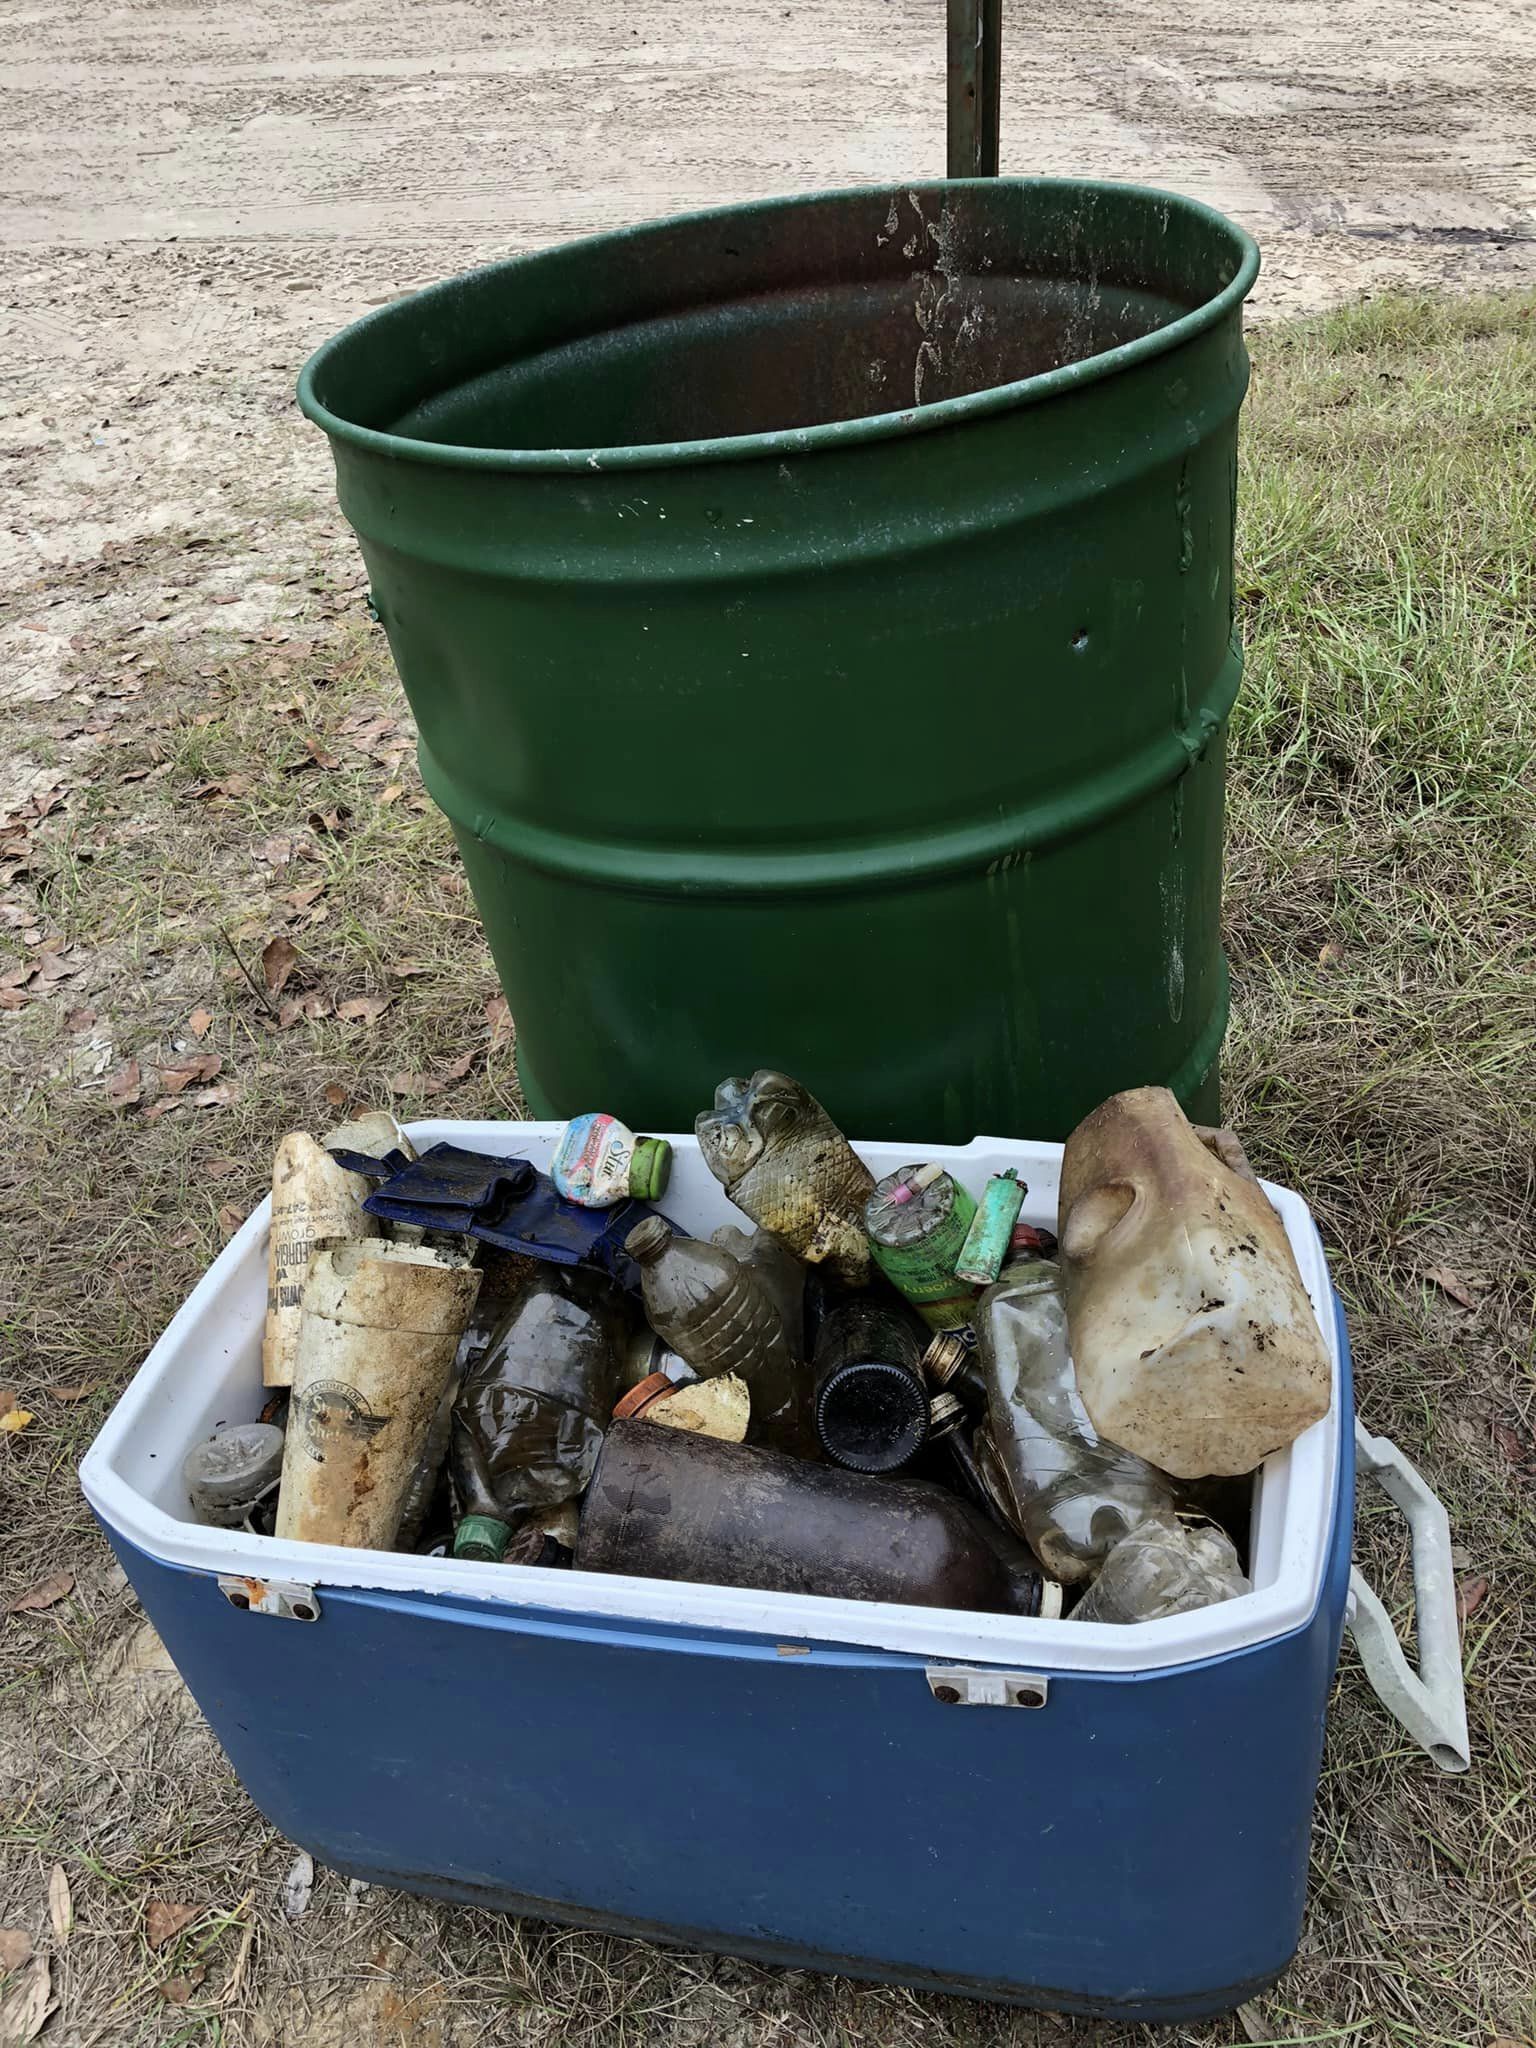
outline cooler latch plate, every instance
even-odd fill
[[[925,1673],[930,1690],[936,1700],[947,1705],[995,1706],[1037,1709],[1046,1706],[1049,1694],[1049,1679],[1041,1674],[986,1669],[969,1666],[928,1666]]]
[[[320,1618],[321,1608],[314,1586],[241,1575],[219,1575],[218,1586],[230,1605],[239,1610],[313,1623]]]

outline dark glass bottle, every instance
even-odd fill
[[[896,1304],[863,1295],[846,1298],[831,1308],[820,1325],[814,1358],[816,1434],[823,1449],[834,1462],[857,1472],[882,1473],[900,1469],[919,1451],[928,1435],[930,1402],[922,1365],[923,1335]]]

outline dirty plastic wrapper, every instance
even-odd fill
[[[394,1543],[408,1489],[452,1368],[457,1345],[480,1285],[479,1271],[450,1263],[426,1248],[393,1245],[374,1239],[315,1252],[305,1289],[276,1531],[279,1538],[385,1549]]]
[[[344,1243],[376,1236],[379,1227],[364,1211],[368,1183],[343,1168],[309,1133],[293,1132],[282,1138],[274,1158],[268,1252],[268,1292],[262,1356],[264,1385],[283,1388],[293,1383],[305,1276],[312,1255],[320,1243]]]

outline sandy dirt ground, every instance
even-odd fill
[[[475,262],[670,211],[795,189],[938,174],[943,166],[942,0],[743,0],[734,8],[576,4],[191,0],[9,0],[0,18],[0,817],[23,810],[100,731],[60,726],[58,709],[96,648],[129,665],[134,633],[193,661],[212,632],[250,644],[287,632],[298,579],[361,591],[351,540],[334,506],[327,449],[291,402],[296,370],[315,343],[370,306]],[[1403,283],[1477,289],[1536,279],[1536,13],[1516,0],[1363,0],[1350,8],[1302,0],[1263,10],[1109,0],[1092,9],[1010,10],[1005,40],[1004,169],[1142,179],[1191,193],[1231,212],[1259,237],[1266,263],[1252,308],[1263,319]],[[96,1675],[77,1754],[113,1756],[135,1726],[162,1730],[135,1749],[172,1812],[192,1771],[215,1803],[241,1799],[214,1771],[196,1714],[102,1558],[81,1579],[124,1615],[115,1655]],[[245,2030],[73,2028],[65,2012],[44,2040],[406,2041],[443,2048],[444,2023],[336,1993],[324,2017],[309,2002],[310,1971],[276,1924],[265,1965],[290,2002]],[[746,2039],[718,2020],[703,1982],[677,2042]],[[374,1913],[379,1956],[396,1940],[384,1908],[337,1895],[336,1916]],[[579,2000],[593,1950],[570,1950],[571,1996]],[[517,2039],[573,2038],[533,2013]]]
[[[11,5],[1,72],[5,174],[0,183],[0,563],[24,588],[51,567],[97,561],[104,542],[243,523],[251,546],[268,555],[345,544],[328,492],[326,450],[289,402],[295,370],[313,344],[372,304],[476,261],[675,210],[800,188],[938,174],[944,165],[941,0],[762,1],[707,13],[685,4],[436,5],[424,0],[177,4],[172,0]],[[1094,9],[1009,10],[1005,31],[1003,168],[1148,180],[1227,208],[1260,239],[1266,257],[1254,314],[1314,306],[1400,280],[1472,286],[1536,275],[1536,15],[1516,0],[1368,0],[1348,8],[1307,0],[1272,9],[1112,0]],[[63,606],[34,646],[0,634],[8,692],[50,666],[76,622]]]

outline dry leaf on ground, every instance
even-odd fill
[[[46,1577],[28,1589],[5,1602],[2,1611],[7,1614],[44,1610],[55,1605],[72,1591],[75,1585],[74,1573],[62,1569]]]
[[[200,1040],[205,1037],[213,1022],[213,1014],[205,1008],[199,1008],[194,1011],[188,1021],[188,1029],[193,1037]]]
[[[426,975],[432,971],[429,966],[413,958],[408,958],[390,964],[388,971],[393,978],[404,979]]]
[[[491,998],[485,1007],[485,1015],[490,1028],[490,1043],[493,1050],[497,1048],[511,1036],[513,1022],[506,996],[499,994]]]
[[[338,1004],[336,1008],[336,1016],[343,1021],[371,1024],[377,1020],[390,1005],[393,997],[385,995],[369,995],[348,999]]]
[[[1318,956],[1318,965],[1325,969],[1341,964],[1344,957],[1344,948],[1336,942],[1330,941],[1321,946]]]
[[[23,1929],[9,1928],[0,1928],[0,1972],[8,1973],[20,1968],[31,1957],[33,1946],[30,1936]]]
[[[269,941],[262,951],[261,960],[265,985],[270,993],[277,994],[283,989],[297,964],[299,956],[297,949],[289,938],[280,934]]]
[[[401,1072],[387,1077],[386,1084],[391,1094],[402,1097],[434,1095],[443,1092],[443,1083],[431,1076],[406,1072]]]
[[[454,1082],[464,1079],[479,1057],[479,1050],[475,1049],[468,1052],[452,1063],[444,1070],[443,1079]]]
[[[48,1884],[48,1897],[50,1920],[56,1941],[62,1946],[68,1941],[74,1922],[74,1911],[70,1888],[64,1866],[56,1863],[51,1869]]]
[[[1473,1294],[1465,1281],[1452,1270],[1444,1266],[1433,1266],[1425,1269],[1425,1277],[1464,1308],[1471,1311],[1479,1306],[1477,1296]]]
[[[332,1014],[332,1000],[320,992],[311,990],[299,997],[287,999],[280,1007],[276,1019],[276,1028],[281,1031],[290,1028],[301,1020],[318,1021]]]
[[[168,2004],[180,2006],[188,2002],[194,1989],[201,1985],[207,1974],[206,1965],[198,1964],[185,1974],[173,1976],[157,1987],[159,1995]]]
[[[66,1013],[64,1020],[64,1028],[71,1033],[76,1033],[90,1028],[97,1020],[97,1013],[87,1008],[82,1007],[73,1009]]]
[[[138,1060],[129,1060],[110,1077],[106,1089],[107,1099],[116,1106],[125,1108],[135,1105],[142,1097],[142,1078]]]
[[[35,1418],[32,1412],[13,1406],[0,1413],[0,1433],[9,1434],[18,1434],[32,1423]]]
[[[381,807],[391,805],[399,799],[404,793],[404,785],[396,782],[388,785],[380,792],[378,802]]]
[[[69,1403],[77,1402],[88,1398],[100,1390],[106,1383],[103,1379],[70,1386],[49,1386],[45,1390],[51,1398],[60,1402]]]
[[[232,1083],[221,1083],[213,1087],[201,1090],[191,1098],[194,1107],[201,1109],[226,1107],[237,1099],[238,1090]]]
[[[51,1982],[49,1965],[46,1957],[36,1956],[26,1968],[8,1981],[4,1996],[0,2000],[0,2042],[7,2048],[25,2048],[41,2031],[50,2009]]]
[[[197,1917],[198,1909],[189,1904],[151,1899],[146,1907],[145,1920],[146,1938],[150,1947],[159,1948],[182,1930]]]
[[[245,1162],[238,1158],[226,1156],[213,1156],[201,1161],[198,1170],[203,1176],[214,1179],[225,1178],[243,1170]]]
[[[1489,1590],[1489,1582],[1485,1576],[1475,1576],[1462,1579],[1457,1583],[1456,1602],[1459,1621],[1464,1625],[1482,1604]]]
[[[338,1083],[327,1084],[323,1092],[323,1098],[330,1107],[339,1108],[345,1105],[349,1098],[347,1089]],[[338,1016],[342,1013],[338,1009]]]
[[[236,773],[222,779],[209,781],[195,786],[187,793],[192,800],[207,800],[220,798],[237,799],[247,796],[252,786],[252,777],[243,773]]]
[[[163,1067],[159,1071],[160,1088],[164,1094],[177,1094],[193,1083],[211,1081],[222,1069],[222,1058],[216,1054],[206,1054],[185,1059]]]
[[[222,1235],[226,1240],[232,1237],[247,1219],[248,1211],[234,1204],[223,1204],[217,1212],[218,1225]]]
[[[322,881],[298,887],[285,893],[281,901],[298,911],[309,908],[325,891],[327,884]]]
[[[313,830],[328,836],[341,837],[349,827],[352,814],[349,806],[341,805],[327,810],[310,812],[307,822]]]

